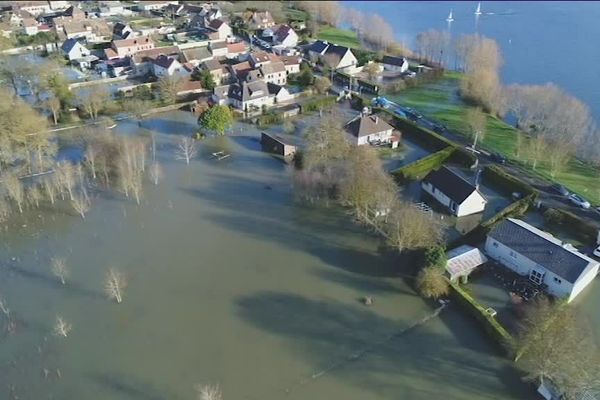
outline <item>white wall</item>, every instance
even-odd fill
[[[450,205],[453,201],[443,193],[436,188],[435,188],[428,182],[422,182],[421,186],[424,191],[425,191],[432,196],[441,204],[449,209],[450,209]]]
[[[579,294],[580,294],[583,289],[592,282],[594,278],[598,275],[600,264],[596,263],[594,264],[590,264],[584,271],[580,276],[573,286],[571,294],[569,298],[569,302]]]
[[[456,213],[457,217],[469,215],[481,212],[483,212],[485,208],[487,202],[481,195],[478,191],[474,191],[465,201],[459,205]]]

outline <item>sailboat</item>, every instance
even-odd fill
[[[450,10],[450,12],[446,20],[446,21],[450,22],[454,21],[453,14],[452,10]]]
[[[481,8],[481,2],[478,2],[477,9],[476,7],[475,15],[478,15],[476,16],[482,15]]]

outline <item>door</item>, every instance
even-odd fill
[[[537,285],[541,285],[543,282],[544,273],[539,271],[535,269],[532,269],[530,272],[529,278],[531,281]]]

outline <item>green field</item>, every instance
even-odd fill
[[[302,21],[306,21],[308,18],[308,13],[305,11],[292,8],[289,8],[285,10],[286,17],[290,20]]]
[[[318,39],[325,40],[329,42],[344,46],[351,48],[360,48],[361,44],[356,33],[349,30],[342,29],[334,27],[327,26],[320,29],[318,33]]]
[[[396,95],[387,95],[386,97],[401,104],[415,108],[424,114],[446,125],[451,131],[465,135],[468,131],[463,117],[465,111],[469,106],[462,101],[458,94],[458,88],[460,81],[460,74],[453,72],[447,72],[444,78],[436,82],[422,85],[414,88],[410,88]],[[548,169],[542,162],[534,173],[547,179],[561,183],[570,190],[580,194],[595,204],[600,204],[600,174],[598,170],[574,158],[562,173],[558,173],[553,179]],[[487,121],[487,130],[482,145],[485,149],[500,153],[510,159],[517,161],[515,153],[517,142],[517,135],[521,134],[517,129],[499,119],[489,115]]]

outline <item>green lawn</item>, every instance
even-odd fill
[[[469,107],[460,98],[457,92],[460,81],[460,74],[453,72],[448,72],[444,78],[436,82],[422,85],[414,88],[410,88],[396,95],[387,95],[386,97],[403,105],[412,107],[446,125],[451,131],[466,135],[468,131],[463,117],[465,110]],[[542,162],[534,173],[550,180],[561,183],[570,190],[580,194],[595,204],[600,204],[600,171],[574,158],[563,172],[552,178],[548,168]],[[489,150],[500,153],[510,159],[517,161],[515,154],[517,143],[517,135],[522,134],[510,125],[499,119],[489,115],[487,119],[487,129],[485,137],[482,143],[483,147]]]
[[[344,46],[351,48],[361,48],[361,44],[356,33],[349,30],[342,29],[334,27],[327,26],[320,29],[318,33],[318,39],[325,40],[329,42]]]
[[[296,9],[292,8],[289,8],[285,10],[286,17],[290,20],[305,21],[308,19],[308,15],[306,11]]]

